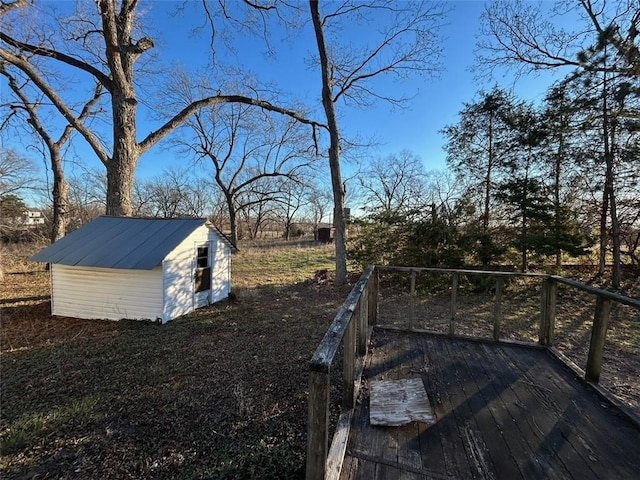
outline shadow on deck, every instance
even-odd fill
[[[340,475],[340,479],[535,479],[550,478],[573,479],[637,479],[640,471],[640,428],[547,349],[449,338],[442,336],[375,328],[365,362],[362,388],[353,414],[347,448]],[[368,384],[371,380],[421,378],[437,421],[431,425],[414,422],[402,427],[370,426]]]
[[[368,266],[354,286],[309,362],[309,396],[306,480],[399,479],[640,479],[640,416],[598,385],[604,359],[603,354],[612,302],[640,309],[640,300],[613,293],[558,276],[511,272]],[[378,380],[396,380],[421,378],[436,420],[432,425],[414,422],[401,427],[371,426],[369,419],[369,383]],[[596,300],[585,371],[568,361],[553,346],[558,283],[593,295]],[[505,341],[502,337],[502,300],[505,278],[526,277],[541,281],[538,343]],[[458,279],[465,275],[493,277],[496,282],[492,340],[456,337],[456,304]],[[417,273],[451,275],[451,307],[447,336],[416,330],[414,300]],[[409,313],[402,328],[382,325],[384,318],[379,318],[379,269],[410,275]],[[332,368],[340,350],[342,354],[342,408],[330,443],[329,428],[332,405]]]

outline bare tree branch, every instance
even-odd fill
[[[0,58],[10,63],[18,68],[29,77],[29,78],[43,93],[53,104],[60,113],[74,129],[78,131],[87,141],[103,164],[107,164],[109,160],[109,156],[104,149],[97,136],[85,126],[81,119],[75,116],[71,110],[57,93],[52,86],[47,83],[38,73],[34,67],[26,60],[11,53],[3,49],[0,49]]]
[[[1,16],[10,11],[14,9],[21,8],[28,6],[32,4],[32,0],[23,0],[7,1],[9,2],[3,0],[0,4],[0,16]]]
[[[500,66],[515,67],[520,74],[528,71],[563,67],[586,68],[580,54],[597,45],[604,37],[617,50],[619,57],[625,61],[615,68],[620,73],[633,76],[640,76],[640,52],[637,43],[637,37],[640,18],[640,6],[631,0],[623,0],[617,4],[608,4],[604,1],[581,0],[576,4],[568,1],[556,2],[556,9],[548,9],[548,4],[525,2],[521,0],[500,0],[487,5],[481,19],[481,37],[478,43],[478,70],[486,72]],[[575,13],[583,13],[584,23],[572,29],[560,27],[553,20]],[[589,68],[597,70],[603,68],[589,64]]]
[[[307,118],[295,111],[272,104],[269,102],[239,95],[218,95],[214,97],[210,97],[195,101],[190,104],[178,113],[157,130],[151,133],[139,144],[141,152],[145,152],[178,126],[182,124],[187,118],[200,109],[206,107],[227,103],[236,103],[254,106],[269,111],[281,114],[289,117],[303,124],[310,125],[313,129],[315,139],[315,132],[316,128],[328,129],[326,125]]]
[[[46,48],[17,41],[3,32],[0,32],[0,40],[17,49],[38,55],[55,59],[71,66],[87,72],[93,76],[110,92],[112,88],[112,82],[110,78],[102,72],[94,67],[82,61],[60,52]],[[7,54],[11,53],[6,51]]]

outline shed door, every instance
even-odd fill
[[[210,303],[211,295],[211,281],[212,277],[211,260],[212,250],[211,245],[208,243],[196,247],[196,254],[194,278],[194,302],[196,308],[208,305]]]

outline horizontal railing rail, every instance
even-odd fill
[[[328,438],[330,409],[330,371],[341,343],[343,346],[343,410],[350,411],[353,407],[357,393],[356,384],[357,377],[356,366],[358,358],[363,358],[366,353],[368,325],[375,325],[377,318],[377,274],[374,266],[368,266],[352,289],[317,348],[309,364],[309,394],[307,440],[306,480],[324,479],[334,466],[339,470],[339,465],[328,464],[329,450]],[[332,457],[339,457],[341,463],[344,451]],[[333,448],[339,448],[334,435]],[[346,437],[341,448],[346,449]],[[348,424],[345,434],[348,438]]]
[[[558,284],[563,284],[597,297],[586,365],[584,372],[586,380],[598,384],[602,369],[604,348],[612,301],[640,310],[640,300],[555,275],[506,271],[493,271],[420,267],[389,266],[367,266],[338,312],[309,363],[309,399],[306,473],[307,480],[337,478],[346,446],[350,417],[340,418],[331,446],[328,440],[330,408],[330,371],[342,343],[343,349],[343,390],[342,407],[345,412],[354,408],[359,379],[357,365],[367,352],[367,337],[368,327],[378,324],[379,272],[395,271],[410,274],[410,298],[407,330],[420,331],[415,326],[415,305],[417,274],[422,273],[433,273],[451,276],[451,301],[448,322],[448,336],[456,336],[456,315],[458,291],[461,276],[474,275],[493,277],[495,281],[495,297],[493,311],[493,341],[501,341],[502,307],[505,279],[517,277],[537,279],[541,281],[540,300],[540,319],[538,344],[550,347],[554,342]]]

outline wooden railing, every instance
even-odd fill
[[[315,352],[309,364],[309,399],[306,473],[306,480],[334,479],[338,477],[348,438],[351,415],[358,392],[363,363],[362,358],[366,355],[368,327],[378,324],[378,293],[379,285],[378,272],[386,271],[405,272],[410,275],[410,303],[407,330],[416,331],[415,320],[416,276],[420,273],[427,272],[451,276],[451,301],[447,335],[456,336],[456,313],[458,290],[461,276],[470,275],[493,277],[496,281],[492,336],[494,341],[501,341],[502,313],[502,302],[505,279],[511,277],[526,277],[540,279],[542,283],[540,298],[540,319],[538,344],[552,347],[555,333],[555,319],[558,284],[564,284],[595,296],[596,304],[585,373],[586,380],[595,383],[599,382],[603,361],[604,346],[612,301],[640,309],[640,300],[586,285],[576,281],[558,276],[545,274],[434,268],[383,266],[368,266],[351,291]],[[330,449],[328,439],[330,407],[330,375],[332,365],[341,344],[343,344],[343,384],[342,413],[337,423]]]
[[[306,475],[307,480],[324,480],[326,476],[333,477],[341,466],[327,459],[338,459],[341,464],[345,451],[352,411],[358,391],[359,381],[358,363],[362,367],[361,359],[366,356],[368,325],[375,325],[377,320],[378,281],[375,267],[369,265],[355,285],[342,306],[315,352],[309,364],[309,394],[307,444]],[[328,441],[330,406],[330,372],[339,347],[343,342],[343,398],[342,402],[343,414],[338,421],[329,453]]]

